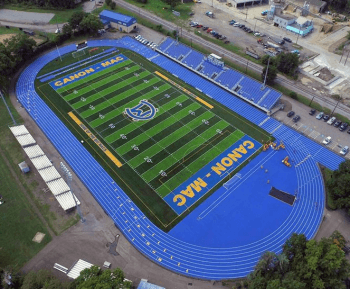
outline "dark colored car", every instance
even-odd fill
[[[241,24],[239,27],[243,29],[245,28],[245,25]]]
[[[294,111],[290,111],[287,113],[287,117],[291,117],[296,113]]]
[[[346,132],[349,134],[350,134],[350,129]]]
[[[311,109],[309,113],[309,115],[314,115],[316,113],[316,109]]]
[[[210,28],[205,26],[201,29],[205,30],[209,29],[207,28]]]
[[[347,129],[349,125],[347,125],[349,124],[345,122],[343,123],[342,124],[339,129],[341,131],[343,131]]]
[[[329,115],[325,115],[324,114],[323,119],[325,122],[329,120],[330,118],[330,116]]]
[[[283,36],[283,40],[288,41],[286,42],[292,43],[292,40],[290,38],[284,37]]]
[[[298,115],[297,115],[293,118],[293,122],[296,122],[300,120],[300,116]]]
[[[225,44],[229,44],[231,42],[227,40],[223,43]]]
[[[286,42],[283,40],[282,40],[278,42],[281,46],[282,45]]]
[[[342,122],[340,120],[336,120],[335,124],[334,122],[334,127],[339,127],[340,126]]]

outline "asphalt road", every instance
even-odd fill
[[[317,91],[316,92],[302,86],[302,84],[279,75],[275,82],[308,98],[313,99],[321,105],[330,109],[333,110],[337,103],[336,101],[327,97],[321,95],[321,93]],[[232,61],[242,66],[247,66],[247,59],[246,59],[226,50],[221,47],[203,39],[195,34],[182,29],[182,36],[188,39],[192,39],[193,42],[201,45],[207,49],[213,51],[217,54],[223,55]],[[142,10],[142,16],[153,23],[160,24],[166,29],[172,31],[178,28],[176,25],[153,14],[145,10]],[[136,14],[140,14],[141,10],[137,7],[121,0],[114,0],[118,5]],[[350,108],[349,108],[342,104],[339,103],[335,111],[336,112],[350,118]],[[248,60],[248,68],[260,74],[262,71],[263,67]]]

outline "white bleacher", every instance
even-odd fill
[[[68,185],[66,183],[62,178],[48,182],[47,184],[52,193],[56,196],[57,195],[70,191],[70,189]]]
[[[22,147],[30,145],[37,143],[36,142],[32,136],[28,133],[28,134],[16,136],[17,141],[19,142]]]
[[[72,266],[67,274],[67,276],[73,279],[75,279],[79,277],[81,271],[85,270],[84,269],[90,268],[94,265],[81,259],[80,259]]]
[[[74,203],[74,205],[76,201],[77,205],[80,205],[80,202],[74,194],[70,191],[68,191],[68,192],[60,194],[55,196],[60,205],[65,211],[71,208],[72,208],[72,203]],[[73,200],[75,199],[75,201]],[[74,196],[74,199],[73,198]]]
[[[39,173],[46,183],[47,183],[56,179],[62,178],[54,166],[51,166],[40,170],[38,170]]]
[[[42,150],[39,145],[35,145],[28,147],[24,148],[24,150],[30,159],[45,155],[45,154]]]
[[[15,137],[21,135],[29,134],[29,132],[24,125],[20,125],[18,126],[10,127],[10,129],[14,135]]]
[[[21,145],[26,153],[41,176],[62,208],[66,210],[70,209],[80,204],[79,200],[76,197],[70,190],[69,186],[67,184],[53,165],[49,159],[27,130],[24,125],[10,127],[11,132],[13,133],[15,137]]]
[[[44,155],[31,159],[31,160],[33,164],[36,168],[38,170],[52,166],[52,164],[49,159],[48,159],[46,155]]]

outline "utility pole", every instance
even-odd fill
[[[84,223],[85,221],[85,220],[80,209],[80,207],[77,203],[76,198],[74,196],[71,186],[72,179],[72,175],[68,168],[61,162],[60,161],[60,166],[62,171],[66,177],[67,181],[67,184],[70,189],[73,199],[77,208],[78,213],[81,219],[81,222]]]
[[[266,86],[266,82],[268,70],[269,68],[270,57],[269,55],[267,68],[265,73],[264,82],[261,88],[261,90],[264,90]]]
[[[341,62],[341,61],[343,57],[345,49],[344,48],[346,47],[343,47],[341,58],[339,62],[340,64]]]
[[[247,7],[246,12],[246,16],[245,21],[247,21],[248,9]]]
[[[316,95],[314,95],[311,100],[309,104],[309,106],[310,106],[313,100]]]
[[[337,107],[339,103],[342,98],[341,96],[340,96],[337,102],[335,107],[332,112],[331,115],[332,116]]]
[[[255,33],[256,24],[257,22],[257,18],[256,20],[253,32]]]
[[[297,44],[299,36],[300,36],[300,24],[299,26],[299,32],[297,37],[296,44]]]

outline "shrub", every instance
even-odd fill
[[[292,99],[297,99],[297,93],[296,93],[293,91],[291,91],[289,95]]]

